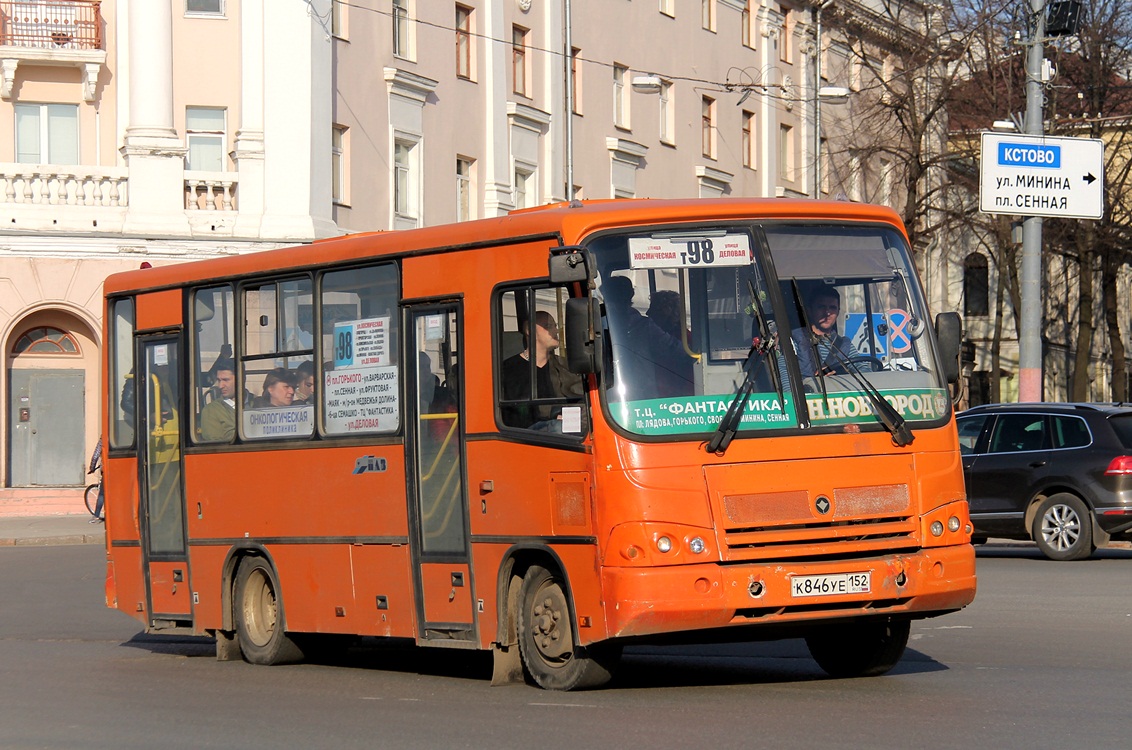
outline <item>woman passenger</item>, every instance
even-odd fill
[[[264,382],[263,393],[256,401],[256,406],[260,408],[290,406],[294,400],[295,392],[295,379],[293,374],[285,368],[277,368],[267,373]]]

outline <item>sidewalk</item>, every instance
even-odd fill
[[[103,524],[90,524],[90,515],[84,514],[18,517],[0,517],[0,547],[18,545],[59,545],[82,544],[105,544],[105,534]]]

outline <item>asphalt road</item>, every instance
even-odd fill
[[[1031,547],[984,547],[979,556],[980,591],[973,606],[959,613],[915,624],[905,660],[887,677],[853,680],[828,680],[797,641],[720,647],[630,649],[614,684],[595,692],[551,693],[524,686],[489,687],[490,660],[479,654],[366,644],[333,661],[268,668],[215,660],[212,643],[204,639],[145,636],[132,619],[103,607],[104,551],[98,545],[0,548],[0,748],[505,748],[902,748],[1127,748],[1132,667],[1132,550],[1111,550],[1083,563],[1049,563]]]

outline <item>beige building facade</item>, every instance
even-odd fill
[[[398,0],[180,0],[0,0],[0,308],[0,516],[79,512],[87,460],[99,436],[102,279],[120,270],[296,244],[345,232],[400,229],[480,218],[569,199],[727,196],[858,197],[864,167],[839,171],[814,155],[852,126],[851,116],[821,115],[828,133],[816,127],[822,87],[849,87],[853,73],[848,43],[831,24],[820,31],[814,4],[771,0]]]

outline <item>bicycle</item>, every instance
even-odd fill
[[[84,501],[87,509],[91,516],[97,518],[96,511],[98,497],[102,487],[102,476],[100,470],[98,481],[87,486],[84,493]]]

